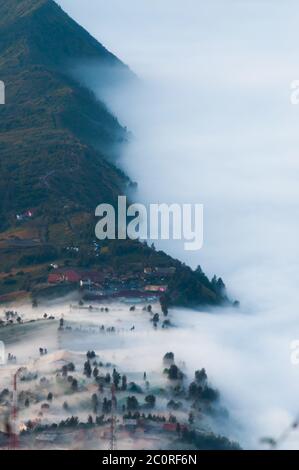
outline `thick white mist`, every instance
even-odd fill
[[[299,413],[298,387],[299,369],[291,365],[289,345],[293,339],[299,338],[298,313],[299,298],[298,231],[299,107],[290,105],[290,82],[299,78],[299,32],[297,22],[299,6],[297,1],[253,0],[213,0],[209,2],[194,0],[137,1],[133,0],[90,1],[87,6],[82,0],[60,0],[62,6],[111,50],[133,68],[143,81],[142,88],[105,95],[108,104],[119,118],[134,134],[134,139],[124,155],[123,164],[129,175],[139,183],[139,202],[197,202],[205,205],[205,247],[198,253],[183,252],[182,245],[169,243],[160,246],[193,266],[200,264],[210,274],[222,275],[232,294],[241,300],[242,307],[238,313],[225,313],[213,316],[203,315],[198,333],[207,367],[213,370],[214,380],[223,389],[240,429],[240,442],[256,447],[259,436],[266,434],[277,436]],[[187,313],[180,321],[197,325],[197,318]],[[285,442],[285,447],[299,447],[299,438]],[[193,356],[194,345],[190,341],[190,361]]]

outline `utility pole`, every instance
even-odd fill
[[[24,367],[22,367],[17,370],[13,376],[13,396],[12,401],[11,416],[10,439],[10,447],[14,450],[18,448],[19,444],[19,438],[18,436],[19,432],[17,420],[18,410],[18,403],[17,386],[17,382],[18,376],[24,369]]]
[[[11,419],[10,440],[10,445],[11,449],[15,450],[18,446],[18,442],[17,417],[17,374],[16,372],[13,376],[13,395],[12,400]]]
[[[116,385],[112,384],[111,389],[111,399],[112,403],[111,410],[111,415],[110,436],[110,441],[109,450],[112,451],[118,450],[117,449],[116,428],[116,401],[115,390],[115,386]]]

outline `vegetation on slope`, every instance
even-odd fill
[[[108,79],[115,83],[121,80],[131,80],[135,77],[127,67],[76,23],[52,0],[0,0],[0,78],[6,82],[6,105],[0,107],[0,264],[2,274],[0,280],[0,294],[23,290],[31,291],[35,284],[46,280],[48,262],[55,259],[61,262],[100,268],[108,264],[114,266],[116,274],[120,266],[128,269],[137,262],[142,265],[176,266],[176,274],[171,283],[166,303],[182,305],[217,304],[226,300],[223,287],[218,288],[199,271],[193,271],[179,262],[138,242],[109,242],[106,254],[99,259],[95,258],[93,246],[95,220],[94,215],[95,207],[102,202],[115,204],[118,196],[124,194],[130,183],[128,177],[115,165],[115,156],[119,154],[121,145],[128,139],[127,133],[103,103],[67,73],[73,65],[80,62],[96,64],[100,67],[99,83]],[[64,249],[70,245],[79,246],[79,253],[75,259],[70,260]],[[17,220],[17,216],[29,212],[34,215],[28,220]],[[16,274],[25,267],[27,271],[23,277]],[[12,244],[13,240],[27,242],[22,244]]]

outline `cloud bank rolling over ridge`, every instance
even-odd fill
[[[119,118],[134,134],[133,142],[125,151],[122,164],[127,173],[140,184],[137,199],[141,202],[190,202],[203,203],[205,207],[205,247],[198,253],[184,252],[180,243],[160,243],[161,247],[194,266],[201,264],[208,273],[222,275],[232,292],[242,303],[242,311],[221,314],[217,319],[204,316],[197,325],[207,365],[224,391],[233,413],[252,437],[248,438],[249,445],[255,445],[258,436],[267,432],[276,434],[294,418],[298,410],[298,369],[291,365],[289,359],[289,342],[299,336],[298,318],[299,252],[298,238],[299,228],[299,173],[299,107],[290,105],[290,82],[299,78],[298,25],[299,4],[294,1],[213,1],[175,0],[157,1],[113,0],[109,2],[90,0],[87,5],[80,0],[61,0],[60,4],[77,20],[133,69],[144,83],[139,90],[123,90],[118,94],[106,92],[105,100]],[[298,447],[299,439],[288,445]],[[239,376],[232,388],[229,383]]]

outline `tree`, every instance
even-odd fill
[[[127,389],[127,379],[126,375],[123,375],[122,378],[122,387],[121,387],[123,391],[126,391]]]
[[[216,276],[214,276],[211,282],[212,288],[216,294],[221,295],[225,294],[226,288],[226,287],[222,279],[220,277],[218,280]]]
[[[151,395],[146,396],[145,401],[147,405],[151,408],[154,408],[156,403],[156,398],[155,396],[151,394]]]
[[[84,376],[85,374],[87,378],[90,378],[91,376],[92,370],[90,364],[89,360],[88,362],[87,360],[84,365]]]
[[[75,379],[73,379],[71,385],[72,390],[75,392],[78,390],[78,381]]]
[[[128,388],[130,392],[142,394],[143,392],[142,387],[141,387],[134,382],[130,382]]]
[[[167,405],[167,409],[168,408],[172,410],[176,411],[182,407],[182,403],[180,402],[175,402],[174,400],[170,400]]]
[[[120,374],[115,370],[117,369],[114,369],[113,372],[113,382],[116,388],[118,388],[121,378]]]
[[[98,426],[102,426],[104,423],[104,417],[103,415],[101,416],[97,416],[96,419],[96,423]]]
[[[68,373],[68,369],[67,365],[64,365],[62,368],[62,373],[63,377],[67,377]]]
[[[102,411],[104,414],[108,414],[111,413],[112,405],[112,404],[111,400],[107,400],[107,398],[104,398],[102,407]]]
[[[93,371],[93,375],[96,380],[99,374],[99,370],[96,366]]]
[[[89,415],[88,419],[88,423],[89,425],[93,425],[93,419],[91,415]]]
[[[86,355],[87,357],[87,359],[92,359],[96,358],[96,353],[93,351],[88,351]]]
[[[203,386],[204,385],[207,383],[207,379],[208,379],[205,369],[204,368],[200,370],[197,370],[195,373],[195,379],[196,383]]]
[[[135,411],[139,408],[139,404],[138,401],[135,396],[130,396],[132,397],[127,397],[127,404],[126,406],[128,411]]]
[[[174,364],[172,364],[168,370],[168,376],[169,380],[182,380],[183,376],[183,375],[179,368]]]
[[[47,401],[52,402],[53,400],[53,394],[50,392],[47,397]]]
[[[170,352],[166,353],[163,359],[163,363],[166,365],[169,364],[173,364],[174,362],[174,354],[173,352]]]
[[[222,279],[220,277],[217,282],[217,292],[220,294],[224,294],[226,290],[226,287]]]
[[[190,398],[196,398],[198,393],[198,387],[196,383],[194,382],[192,382],[189,386],[189,394]]]
[[[27,409],[30,405],[29,399],[27,397],[24,404]]]
[[[160,299],[160,303],[162,312],[164,316],[167,316],[168,314],[168,310],[167,301],[165,297],[166,296],[162,296]]]
[[[67,367],[67,368],[69,372],[73,372],[75,371],[75,367],[74,362],[73,364],[72,362],[68,364]]]
[[[69,406],[67,402],[65,401],[63,404],[63,408],[66,412],[67,411],[69,410]]]
[[[94,413],[96,414],[98,409],[99,402],[98,397],[96,394],[93,394],[92,397],[92,408]]]
[[[167,319],[163,321],[162,327],[163,329],[167,328],[171,326],[171,324],[170,320]]]
[[[216,390],[208,386],[206,386],[203,390],[201,399],[211,402],[214,401],[217,401],[219,398],[219,392]]]

